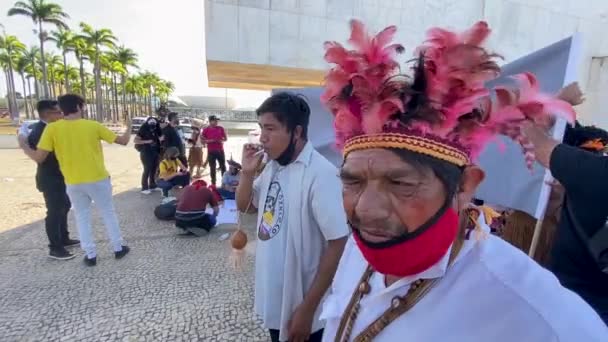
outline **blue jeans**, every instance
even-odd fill
[[[162,189],[163,195],[163,196],[168,197],[169,193],[170,190],[176,186],[180,186],[184,187],[190,184],[190,177],[189,173],[184,175],[180,175],[175,177],[170,180],[165,180],[161,179],[157,182],[157,186]]]

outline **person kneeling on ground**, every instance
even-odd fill
[[[176,222],[176,227],[183,229],[187,232],[197,236],[201,236],[210,231],[216,224],[216,218],[219,213],[219,206],[217,198],[216,198],[203,180],[199,180],[188,186],[185,187],[177,202],[177,208],[175,216]],[[213,214],[206,213],[206,209],[209,204],[213,209]]]
[[[240,176],[240,172],[242,168],[240,164],[232,160],[228,161],[229,168],[228,172],[224,174],[222,181],[222,186],[219,190],[220,195],[225,199],[234,200],[237,187],[238,187]]]
[[[162,190],[164,199],[162,201],[170,201],[169,192],[173,187],[178,186],[186,187],[190,182],[190,175],[186,168],[178,158],[179,156],[179,150],[174,147],[170,147],[166,150],[164,159],[160,164],[160,179],[157,184]]]

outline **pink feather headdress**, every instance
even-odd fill
[[[512,88],[500,87],[488,89],[485,84],[499,76],[500,69],[495,60],[500,56],[490,53],[482,46],[491,32],[486,22],[479,22],[460,34],[439,28],[429,29],[425,42],[415,50],[417,58],[412,68],[414,73],[412,78],[402,74],[396,56],[404,51],[403,45],[391,43],[397,27],[391,25],[374,36],[369,35],[361,22],[352,19],[349,43],[355,48],[350,51],[337,42],[325,42],[325,60],[334,65],[325,78],[325,90],[320,99],[335,116],[334,126],[337,146],[343,149],[345,155],[354,150],[370,148],[403,148],[426,154],[463,166],[475,161],[487,143],[500,134],[508,136],[522,145],[529,168],[534,160],[531,147],[521,133],[520,126],[523,121],[546,122],[550,117],[559,116],[570,122],[574,122],[575,114],[570,104],[540,92],[538,82],[533,74],[527,73],[514,76],[517,85]]]

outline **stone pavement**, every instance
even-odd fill
[[[5,166],[0,172],[0,178],[11,176],[15,181],[0,183],[0,226],[0,290],[0,341],[269,341],[268,336],[253,313],[253,251],[256,245],[250,242],[244,270],[234,270],[227,264],[231,249],[228,241],[218,241],[219,236],[235,228],[224,226],[201,238],[181,237],[171,223],[159,222],[152,214],[153,207],[160,202],[160,194],[145,196],[139,193],[137,187],[140,170],[138,156],[132,147],[106,148],[106,160],[113,178],[115,193],[114,198],[124,237],[133,251],[122,260],[114,260],[106,239],[105,230],[99,218],[94,215],[94,228],[98,245],[98,265],[90,269],[82,264],[82,252],[77,248],[78,257],[69,261],[58,261],[47,258],[46,237],[44,233],[42,197],[34,190],[32,165],[15,151],[0,151],[0,161]],[[73,217],[70,213],[70,231],[77,237]],[[249,232],[251,241],[256,234]]]

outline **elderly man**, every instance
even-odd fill
[[[321,315],[326,321],[324,341],[428,341],[485,342],[608,341],[608,330],[595,312],[577,295],[561,286],[555,277],[509,244],[491,234],[482,214],[469,204],[485,173],[474,162],[484,146],[498,133],[509,135],[522,143],[530,163],[535,156],[520,132],[522,121],[545,122],[549,110],[562,109],[563,115],[572,120],[575,114],[569,104],[538,93],[536,78],[530,74],[518,75],[518,91],[499,88],[487,91],[483,85],[498,75],[499,67],[481,45],[490,33],[487,23],[479,22],[461,35],[437,28],[429,31],[428,41],[416,50],[419,54],[411,79],[399,74],[399,66],[393,58],[404,47],[389,44],[396,27],[389,27],[375,37],[367,35],[361,22],[352,21],[351,43],[359,49],[352,52],[335,43],[326,43],[326,61],[337,64],[326,76],[326,90],[322,99],[335,116],[336,144],[343,148],[344,160],[340,173],[343,185],[343,203],[353,234],[347,244]]]

